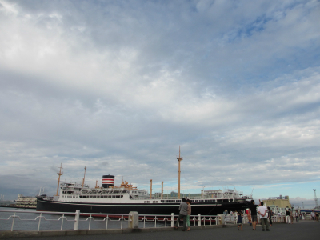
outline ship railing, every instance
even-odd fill
[[[11,221],[11,226],[10,230],[14,232],[15,226],[18,224],[21,228],[21,225],[17,223],[20,221],[21,223],[28,222],[37,222],[37,229],[38,231],[42,230],[41,225],[43,221],[60,223],[60,230],[66,230],[64,224],[66,225],[66,222],[74,222],[73,230],[79,230],[79,222],[87,222],[88,226],[87,230],[91,230],[93,224],[99,222],[105,222],[105,229],[108,230],[108,223],[113,222],[120,222],[120,229],[123,229],[125,223],[127,223],[128,228],[133,225],[129,223],[133,221],[133,214],[109,214],[104,217],[99,217],[95,218],[94,216],[102,213],[82,213],[78,210],[75,212],[49,212],[35,211],[25,210],[27,211],[19,210],[0,210],[0,213],[7,213],[12,214],[5,218],[0,217],[0,221]],[[147,223],[153,222],[154,222],[153,226],[154,228],[161,227],[174,227],[175,222],[177,221],[178,215],[174,215],[173,213],[169,215],[158,215],[138,214],[138,222],[142,222],[143,228],[149,228],[153,225]],[[200,214],[196,215],[190,215],[190,221],[193,221],[193,226],[218,225],[219,223],[218,219],[218,215],[203,215]],[[22,218],[23,214],[28,214],[29,218]],[[32,218],[30,218],[30,214],[35,215],[33,214],[39,215]],[[52,215],[57,216],[57,218],[52,218]],[[80,217],[80,215],[85,215],[86,217]],[[147,224],[150,226],[145,226]]]

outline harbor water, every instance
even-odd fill
[[[16,208],[0,207],[0,210],[20,211],[16,213],[14,212],[0,212],[0,230],[11,230],[13,219],[11,216],[14,214],[20,218],[14,218],[14,225],[13,230],[38,230],[39,219],[40,213],[35,210],[27,209]],[[74,216],[70,215],[65,215],[62,220],[62,215],[50,214],[43,214],[40,225],[40,230],[74,230]],[[106,221],[102,218],[92,218],[91,220],[87,217],[80,217],[79,222],[79,230],[97,230],[106,229]],[[122,229],[128,228],[128,222],[125,220],[121,220],[115,219],[111,220],[109,219],[107,226],[108,229]],[[154,222],[139,222],[139,228],[147,228],[155,226]],[[161,222],[157,222],[157,227],[164,227],[165,223]],[[167,226],[171,225],[167,222]]]

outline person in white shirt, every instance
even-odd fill
[[[310,215],[311,215],[311,219],[314,220],[315,220],[315,215],[314,210],[313,210]]]
[[[258,214],[260,214],[260,217],[262,225],[262,231],[265,231],[265,229],[268,231],[270,231],[270,228],[268,218],[268,214],[266,206],[263,206],[263,202],[261,202],[260,206],[258,208]]]

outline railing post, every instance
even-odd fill
[[[107,214],[105,220],[106,218],[106,229],[107,231],[108,223],[108,216]]]
[[[91,230],[91,218],[92,218],[90,213],[89,222],[89,230]]]
[[[14,212],[13,219],[11,229],[12,232],[13,230],[14,224],[15,214]]]
[[[76,210],[75,214],[74,225],[74,230],[78,230],[79,220],[80,210]]]
[[[61,226],[61,230],[63,230],[63,224],[64,214],[62,214],[62,221]]]
[[[198,214],[198,226],[201,226],[201,214]]]
[[[174,213],[171,213],[171,227],[174,227]]]
[[[42,213],[40,213],[40,215],[38,225],[38,231],[40,231],[40,224],[42,216]]]

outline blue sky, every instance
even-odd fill
[[[182,156],[182,192],[198,192],[203,189],[234,187],[257,198],[264,198],[289,195],[292,201],[313,203],[314,189],[319,189],[320,93],[320,2],[315,0],[216,1],[205,0],[183,1],[32,1],[0,0],[0,183],[0,193],[9,199],[15,199],[18,194],[33,195],[43,186],[50,195],[56,191],[58,165],[62,163],[64,172],[62,180],[81,181],[85,165],[87,169],[86,182],[92,186],[105,174],[114,174],[118,185],[122,179],[149,190],[149,180],[153,178],[154,192],[159,191],[163,180],[165,191],[177,190],[177,156],[180,145]]]

